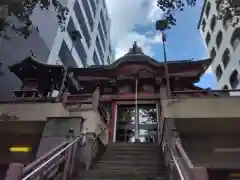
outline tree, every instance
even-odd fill
[[[190,6],[192,7],[196,5],[196,0],[158,0],[157,5],[161,10],[165,12],[164,19],[167,20],[168,24],[167,28],[170,29],[171,27],[176,25],[176,12],[183,11],[186,6]],[[231,22],[234,27],[239,21],[240,9],[240,1],[238,0],[209,0],[216,3],[218,8],[218,19],[224,19],[229,21],[227,22]],[[202,0],[197,0],[200,1]]]
[[[62,6],[59,0],[0,0],[0,36],[4,37],[5,39],[9,38],[11,38],[7,36],[6,29],[8,27],[15,31],[17,33],[25,38],[29,37],[31,33],[31,27],[32,23],[30,19],[30,17],[36,7],[38,6],[43,10],[49,9],[50,7],[54,7],[54,9],[57,13],[58,22],[63,32],[65,29],[65,25],[66,15],[67,15],[69,11],[67,7]],[[8,18],[11,14],[15,15],[22,22],[22,26],[18,26],[15,24],[11,24],[11,23]]]

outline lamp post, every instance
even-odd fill
[[[170,82],[169,78],[169,74],[167,62],[166,47],[165,43],[166,41],[166,36],[164,32],[168,25],[168,24],[167,20],[158,20],[156,23],[156,30],[159,30],[162,34],[163,51],[164,55],[164,64],[165,74],[167,90],[167,96],[170,97],[171,95]]]

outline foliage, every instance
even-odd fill
[[[56,12],[59,25],[60,26],[62,31],[66,30],[65,29],[65,25],[66,15],[67,15],[69,11],[66,7],[62,6],[59,0],[1,0],[0,3],[0,36],[2,35],[3,37],[8,38],[6,35],[6,28],[8,27],[15,31],[17,33],[25,38],[29,37],[31,33],[32,23],[30,19],[30,17],[35,9],[38,5],[42,10],[48,10],[53,7],[53,8]],[[14,14],[22,23],[21,27],[16,25],[17,24],[11,24],[11,22],[9,22],[9,18],[8,17],[12,14]]]
[[[164,13],[164,19],[167,20],[168,24],[167,29],[169,29],[177,24],[176,19],[176,12],[184,11],[187,5],[188,6],[192,7],[196,5],[196,0],[158,0],[157,5]],[[239,13],[238,15],[238,10],[240,7],[240,5],[239,0],[210,0],[211,2],[215,2],[218,8],[218,19],[222,19],[229,20],[230,23],[231,21],[233,26],[235,26],[239,21],[239,17],[238,19]],[[199,1],[201,0],[197,0]]]

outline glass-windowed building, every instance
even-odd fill
[[[61,63],[67,66],[88,67],[92,65],[103,65],[110,64],[113,60],[113,53],[111,49],[110,34],[110,26],[111,24],[107,9],[105,0],[76,0],[68,2],[69,14],[66,21],[66,31],[62,33],[60,27],[56,34],[48,60],[48,64],[59,64]],[[77,37],[72,37],[72,33],[77,34]]]
[[[221,10],[221,4],[214,1],[209,0],[205,0],[199,22],[198,27],[202,36],[203,41],[207,51],[208,51],[209,55],[212,59],[211,67],[213,73],[216,78],[217,89],[240,89],[240,60],[239,56],[240,50],[240,22],[234,26],[232,24],[229,20],[225,18],[221,19],[218,18]],[[240,94],[235,92],[234,94]]]

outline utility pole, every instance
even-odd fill
[[[171,95],[170,80],[168,66],[167,62],[166,47],[166,43],[165,45],[166,40],[166,36],[164,32],[167,27],[167,21],[165,20],[158,20],[156,23],[156,30],[159,30],[162,34],[163,51],[164,55],[164,63],[165,75],[166,83],[167,93],[168,99]]]

